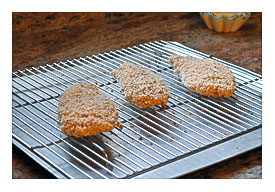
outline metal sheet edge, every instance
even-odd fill
[[[262,128],[260,128],[225,142],[201,151],[174,162],[158,168],[142,174],[132,178],[136,179],[161,179],[176,178],[210,166],[239,155],[259,147],[262,145]]]
[[[35,161],[41,166],[51,173],[54,176],[61,179],[65,179],[66,178],[65,176],[61,174],[45,161],[39,157],[39,156],[32,152],[27,148],[15,139],[13,137],[12,142],[12,143],[26,154]]]

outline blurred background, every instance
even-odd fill
[[[248,69],[260,74],[262,73],[261,65],[262,25],[262,13],[253,13],[246,23],[237,32],[221,33],[209,30],[206,26],[199,13],[195,12],[187,13],[156,13],[93,13],[45,13],[18,13],[14,12],[12,16],[12,50],[13,72],[27,67],[43,65],[63,60],[71,59],[94,54],[101,52],[119,49],[155,40],[160,40],[177,41],[185,45]]]

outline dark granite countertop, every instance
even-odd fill
[[[12,72],[30,67],[43,65],[94,54],[102,52],[124,48],[142,43],[158,40],[163,40],[176,41],[192,48],[240,66],[262,75],[262,13],[252,13],[252,15],[242,28],[236,32],[232,33],[219,33],[208,30],[198,13],[47,13],[43,13],[13,13],[12,26],[13,30],[12,39]],[[182,177],[183,178],[262,178],[262,147],[228,160],[210,167]],[[54,177],[16,147],[12,146],[12,178],[53,178]]]

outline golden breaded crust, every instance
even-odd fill
[[[199,59],[189,56],[185,57],[181,57],[177,55],[173,55],[168,59],[174,66],[175,71],[180,74],[183,84],[189,89],[194,92],[199,93],[203,95],[217,97],[229,97],[234,93],[236,85],[235,84],[235,78],[232,72],[229,67],[219,62],[213,60],[207,59]]]
[[[141,108],[149,107],[157,105],[164,105],[167,103],[170,96],[170,92],[168,87],[161,77],[141,66],[135,65],[129,62],[125,62],[127,63],[122,64],[119,68],[111,72],[111,75],[115,76],[118,80],[121,89],[124,93],[126,100],[135,105]]]
[[[58,117],[60,121],[61,129],[64,133],[78,137],[89,136],[101,133],[110,131],[114,128],[117,123],[118,117],[118,112],[116,107],[113,101],[106,94],[101,91],[95,86],[93,84],[80,82],[70,87],[64,91],[59,98]]]

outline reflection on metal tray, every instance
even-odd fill
[[[219,98],[207,97],[191,92],[184,86],[168,60],[170,54],[187,55],[199,58],[205,58],[210,56],[194,50],[176,42],[157,41],[124,49],[67,61],[19,71],[13,73],[12,95],[12,133],[13,143],[53,174],[58,178],[174,178],[197,170],[255,148],[261,146],[262,104],[262,77],[250,71],[213,57],[210,58],[219,61],[230,67],[235,76],[237,85],[235,93],[230,98]],[[80,81],[93,83],[114,100],[119,111],[119,122],[124,125],[123,129],[116,127],[113,131],[78,139],[63,134],[59,128],[57,112],[59,95],[68,87]],[[116,79],[111,76],[110,72],[126,61],[144,66],[162,77],[170,88],[171,96],[165,107],[157,106],[149,108],[140,109],[128,103],[121,92]]]

